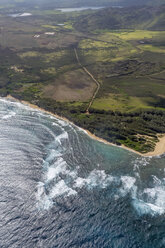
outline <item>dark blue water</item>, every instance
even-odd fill
[[[81,130],[63,121],[42,112],[35,110],[16,102],[0,99],[0,221],[0,247],[5,248],[36,248],[40,247],[53,248],[58,247],[91,248],[165,248],[165,156],[149,158],[143,158],[120,148],[109,146],[91,139]]]

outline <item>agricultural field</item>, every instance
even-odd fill
[[[164,72],[165,68],[165,56],[164,52],[165,46],[159,44],[160,41],[165,44],[165,31],[129,30],[126,31],[106,32],[105,31],[97,36],[97,40],[84,40],[79,43],[79,51],[82,61],[97,78],[101,84],[100,90],[92,106],[92,107],[97,109],[112,110],[116,111],[117,110],[122,112],[133,111],[140,109],[146,109],[157,106],[158,108],[162,109],[161,91],[165,96]],[[94,65],[92,61],[96,61]]]

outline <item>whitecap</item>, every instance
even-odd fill
[[[58,123],[62,126],[65,127],[69,125],[68,122],[60,119],[57,119]]]
[[[164,213],[164,208],[154,205],[155,204],[145,202],[141,200],[135,199],[133,201],[133,205],[136,210],[140,216],[141,215],[149,214],[153,216],[156,215],[160,215]]]
[[[149,165],[150,161],[152,158],[153,157],[139,157],[141,158],[138,157],[137,159],[132,161],[133,166],[133,170],[136,171],[140,169],[140,167],[147,167],[145,166]]]
[[[16,114],[16,112],[12,111],[11,110],[8,114],[3,116],[2,119],[4,120],[14,117]]]
[[[37,200],[37,206],[40,210],[41,209],[47,210],[52,207],[53,203],[53,202],[49,197],[49,196],[45,194],[45,188],[44,188],[45,186],[43,182],[39,182],[37,186],[37,192],[36,196]]]
[[[51,163],[51,161],[52,163],[55,158],[59,158],[60,157],[61,159],[62,155],[61,152],[57,150],[53,149],[52,148],[49,152],[49,154],[45,160],[45,162]]]
[[[62,196],[64,195],[68,197],[69,196],[77,194],[77,192],[71,188],[67,186],[64,180],[60,180],[53,188],[50,193],[49,196],[51,199],[55,197]]]
[[[133,190],[133,193],[136,189],[136,186],[134,186],[136,181],[136,178],[128,176],[123,176],[121,177],[122,187],[120,189],[120,193],[122,196],[126,196],[127,194]]]
[[[114,181],[114,177],[110,175],[107,175],[104,170],[93,170],[89,175],[87,178],[76,177],[78,178],[75,180],[74,187],[77,188],[81,188],[85,186],[87,186],[89,188],[93,188],[99,186],[101,188],[105,188],[111,183]]]
[[[63,139],[67,140],[68,138],[68,133],[67,132],[63,132],[63,133],[56,137],[56,141],[60,143],[61,145],[61,140]]]
[[[158,179],[156,176],[153,176],[153,180],[154,186],[149,188],[144,188],[143,191],[139,191],[138,194],[133,197],[133,205],[139,214],[148,214],[155,215],[159,214],[160,215],[165,213],[165,192],[164,177],[163,180]]]
[[[67,164],[61,157],[56,163],[54,167],[49,167],[47,172],[46,175],[46,180],[49,181],[53,179],[55,179],[60,175],[58,174],[63,173],[65,174],[70,172],[67,169]]]

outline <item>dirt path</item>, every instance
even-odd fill
[[[82,68],[90,77],[95,83],[97,87],[96,88],[90,101],[86,110],[86,114],[87,112],[89,115],[89,110],[93,103],[93,101],[94,101],[97,94],[100,88],[100,84],[94,77],[87,69],[87,68],[82,65],[81,63],[76,49],[74,49],[75,55],[78,63]]]
[[[165,71],[165,70],[162,70],[162,71],[154,73],[148,76],[148,77],[150,80],[154,80],[163,81],[164,83],[164,78],[158,78],[153,76],[155,76],[161,74],[159,73],[164,73]]]

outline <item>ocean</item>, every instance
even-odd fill
[[[107,145],[90,138],[83,130],[71,124],[46,113],[12,100],[0,98],[0,217],[0,248],[36,248],[40,247],[47,248],[80,248],[161,248],[165,247],[165,155],[154,157],[143,157],[121,148]]]

